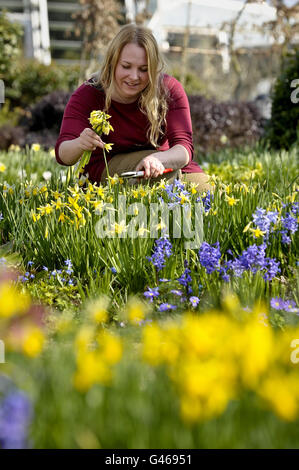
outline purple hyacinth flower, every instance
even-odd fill
[[[279,267],[279,261],[274,260],[276,259],[266,258],[266,271],[263,276],[264,280],[269,281],[270,281],[281,271]]]
[[[284,230],[280,231],[280,232],[282,236],[282,239],[281,240],[283,244],[285,244],[289,245],[291,243],[291,239],[288,235],[288,234],[287,230]]]
[[[288,230],[293,234],[297,231],[298,227],[298,223],[296,218],[291,215],[290,213],[286,213],[286,216],[281,218],[282,225],[284,229]]]
[[[199,250],[199,258],[201,265],[205,267],[207,271],[208,274],[210,274],[220,267],[220,257],[221,259],[220,245],[218,241],[213,245],[208,244],[210,243],[204,242],[203,242]]]
[[[296,216],[297,215],[299,215],[299,202],[295,202],[295,204],[294,202],[291,208],[291,212]]]
[[[168,238],[166,237],[161,237],[161,238],[155,241],[154,253],[151,257],[147,257],[148,260],[156,267],[157,271],[160,271],[165,265],[166,261],[165,257],[169,258],[171,256],[172,252],[172,245]]]
[[[212,200],[214,199],[214,195],[212,193],[212,196],[209,190],[206,195],[207,196],[199,196],[196,200],[196,202],[198,202],[202,201],[204,209],[204,210],[206,213],[209,212],[209,211],[211,207],[211,198]]]
[[[0,403],[0,447],[4,449],[20,449],[28,447],[28,437],[27,439],[28,430],[32,417],[32,406],[27,396],[22,392],[17,390],[9,393]]]
[[[190,269],[186,268],[184,272],[180,278],[178,278],[178,282],[183,286],[187,287],[189,282],[193,281],[190,275],[191,271]]]

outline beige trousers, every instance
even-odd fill
[[[156,152],[155,150],[142,150],[140,151],[115,155],[108,163],[109,176],[119,175],[124,172],[130,171],[134,171],[138,163],[145,157]],[[176,170],[172,172],[153,179],[150,181],[153,183],[157,182],[164,178],[170,183],[171,183],[177,178],[183,181],[191,182],[195,183],[198,191],[207,191],[212,189],[208,183],[209,177],[204,173],[182,173],[181,170]],[[106,167],[102,174],[101,183],[106,183],[107,174]]]

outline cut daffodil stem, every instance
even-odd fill
[[[89,163],[92,151],[85,150],[79,162],[79,164],[76,171],[76,177],[79,177],[80,175],[81,170]],[[107,175],[109,180],[110,175],[109,174],[109,169],[106,156],[105,147],[103,147],[103,153],[105,164]]]
[[[108,121],[111,116],[102,111],[98,110],[96,111],[92,111],[90,115],[89,120],[93,130],[100,138],[102,134],[108,135],[110,131],[115,131],[111,125]],[[86,150],[82,155],[78,167],[76,171],[76,176],[78,177],[83,168],[89,163],[92,151]],[[107,174],[109,178],[108,166],[106,157],[105,150],[110,151],[112,147],[113,143],[106,143],[103,148],[103,153]]]
[[[91,155],[92,152],[88,150],[85,150],[79,162],[78,169],[77,167],[76,173],[76,177],[79,177],[79,175],[82,169],[89,163]]]
[[[105,163],[107,175],[109,185],[109,189],[111,189],[111,184],[109,171],[106,155],[105,150],[105,146],[103,149],[103,152]]]

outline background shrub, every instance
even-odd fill
[[[266,120],[261,115],[255,103],[218,103],[200,96],[190,96],[189,100],[193,127],[193,138],[195,147],[202,153],[207,153],[230,147],[236,148],[245,144],[251,145],[256,142],[263,133]],[[72,93],[65,91],[55,91],[45,96],[36,103],[26,108],[17,124],[25,131],[14,134],[12,127],[10,133],[12,139],[5,138],[0,126],[0,139],[3,138],[3,144],[0,148],[8,148],[4,146],[8,142],[22,146],[34,143],[39,143],[46,148],[53,147],[57,140],[65,107]],[[4,131],[5,136],[7,136],[9,126],[5,126]]]
[[[1,127],[0,128],[0,150],[7,150],[12,144],[21,146],[22,148],[25,144],[25,128],[20,127],[16,127],[8,124],[6,124]]]
[[[17,23],[10,22],[7,16],[5,11],[1,11],[0,16],[0,78],[6,81],[8,77],[12,76],[15,71],[16,67],[16,62],[20,55],[21,51],[21,38],[23,34],[21,26]]]
[[[59,132],[62,119],[65,107],[70,96],[69,92],[60,90],[62,91],[55,91],[45,96],[35,104],[28,107],[19,122],[19,125],[27,128],[31,131],[37,131],[45,129],[52,129]]]
[[[238,147],[245,144],[253,145],[263,134],[266,120],[262,116],[258,108],[254,102],[225,102],[219,103],[201,96],[189,96],[190,109],[192,120],[194,146],[198,147],[200,152],[211,152],[226,147]]]
[[[55,91],[43,97],[38,103],[27,107],[22,113],[17,126],[6,124],[0,127],[0,149],[7,149],[13,144],[21,147],[30,146],[34,143],[40,143],[45,149],[54,147],[59,134],[60,127],[65,107],[70,97],[70,93],[66,91]]]
[[[26,108],[24,113],[20,120],[18,129],[25,129],[25,136],[20,139],[12,143],[22,146],[37,143],[41,144],[45,148],[54,147],[59,134],[60,127],[65,107],[70,97],[70,93],[66,91],[55,91],[45,96],[37,103]],[[1,127],[0,129],[0,137],[1,135]]]
[[[283,148],[287,149],[299,139],[299,103],[295,103],[291,101],[291,95],[296,89],[291,87],[291,84],[294,79],[299,79],[299,50],[288,54],[284,60],[281,75],[278,77],[274,86],[272,97],[272,114],[267,131],[267,135],[272,146],[276,148]],[[299,91],[295,94],[299,99]],[[299,88],[298,83],[296,88]]]
[[[10,108],[31,106],[44,96],[54,91],[58,90],[73,91],[78,86],[79,66],[64,66],[53,63],[50,65],[45,65],[35,60],[25,60],[19,64],[15,76],[6,82],[6,97],[10,102]]]
[[[201,94],[207,96],[205,97],[209,97],[208,87],[207,86],[205,82],[198,77],[198,75],[193,72],[189,70],[186,72],[184,90],[185,90],[187,95],[194,95]],[[170,75],[173,76],[179,81],[181,80],[181,72],[179,68],[180,67],[173,67],[169,72]]]

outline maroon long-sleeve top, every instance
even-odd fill
[[[146,135],[149,124],[147,117],[138,109],[138,100],[129,104],[124,104],[112,100],[108,113],[112,117],[109,121],[114,129],[108,136],[102,136],[104,141],[115,144],[107,156],[108,162],[115,154],[125,153],[154,148],[150,143]],[[198,164],[192,160],[194,149],[192,139],[192,126],[188,99],[182,86],[175,78],[165,74],[164,81],[169,90],[170,97],[168,110],[166,131],[164,135],[160,136],[158,150],[163,151],[167,150],[175,145],[179,144],[185,147],[189,154],[189,163],[182,169],[182,173],[198,173],[202,171]],[[84,128],[91,127],[88,119],[92,110],[103,110],[105,103],[105,94],[103,90],[84,83],[72,94],[65,109],[59,137],[55,147],[56,159],[59,164],[65,165],[59,157],[59,146],[63,141],[72,140],[79,137]],[[99,182],[105,165],[102,150],[98,147],[92,152],[89,164],[85,168],[85,173],[88,173],[90,182]]]

